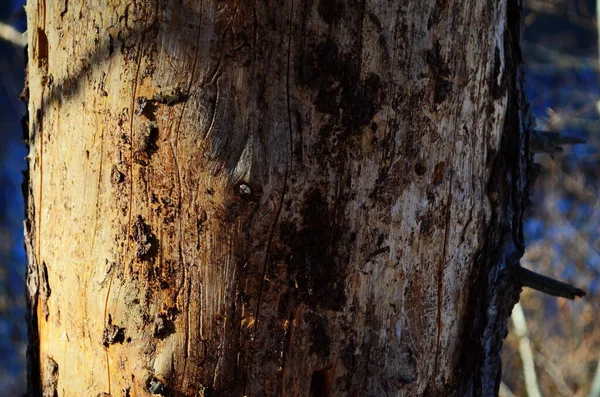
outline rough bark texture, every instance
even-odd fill
[[[519,292],[508,277],[522,250],[521,216],[526,195],[529,118],[521,89],[519,41],[520,8],[516,1],[339,1],[123,1],[29,1],[29,174],[26,182],[30,346],[29,395],[58,396],[245,396],[406,396],[495,395],[500,381],[500,350],[507,318]]]

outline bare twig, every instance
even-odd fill
[[[515,332],[519,340],[519,351],[523,365],[523,369],[527,394],[528,397],[542,397],[538,386],[532,349],[528,335],[526,320],[520,303],[517,303],[514,307],[511,316]]]
[[[10,42],[18,46],[23,47],[27,44],[27,39],[24,34],[20,32],[10,25],[0,21],[0,39]]]
[[[537,273],[517,265],[514,270],[514,274],[516,281],[522,285],[545,293],[553,296],[562,297],[569,299],[575,299],[575,297],[581,297],[585,295],[585,291],[565,283]]]

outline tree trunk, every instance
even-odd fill
[[[89,2],[32,0],[28,3],[29,169],[26,187],[30,351],[29,395],[58,396],[448,396],[495,395],[500,381],[500,349],[510,311],[519,294],[509,273],[522,252],[521,216],[526,193],[529,117],[521,89],[519,40],[520,8],[515,0],[493,2],[453,0],[439,1],[182,1],[174,0]]]

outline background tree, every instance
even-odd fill
[[[29,160],[27,233],[30,345],[29,393],[48,395],[309,395],[494,395],[500,382],[500,349],[506,321],[520,289],[510,276],[523,251],[522,210],[527,198],[530,121],[521,88],[519,41],[520,11],[516,2],[360,2],[335,1],[259,3],[228,1],[208,3],[162,1],[98,5],[72,1],[61,4],[29,3]]]

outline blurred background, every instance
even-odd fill
[[[9,397],[23,395],[25,387],[26,324],[24,318],[26,310],[25,301],[25,267],[26,261],[23,238],[23,197],[21,192],[22,172],[26,166],[24,158],[27,153],[23,141],[20,121],[25,108],[18,98],[23,88],[24,76],[24,37],[21,33],[26,31],[24,7],[25,0],[0,0],[0,233],[0,391],[0,395]]]
[[[536,154],[536,162],[541,165],[542,173],[534,188],[533,204],[525,224],[526,253],[520,264],[535,271],[583,288],[588,293],[584,298],[573,301],[551,297],[526,288],[522,293],[520,305],[515,307],[503,352],[503,384],[500,397],[525,396],[563,396],[600,397],[600,371],[598,364],[600,357],[600,242],[600,108],[598,34],[597,22],[600,11],[600,0],[524,0],[525,16],[523,51],[525,66],[527,95],[537,122],[537,129],[560,131],[563,135],[584,138],[588,143],[564,147],[563,154]]]
[[[527,93],[539,129],[561,131],[564,135],[584,138],[588,143],[563,148],[563,153],[537,155],[536,159],[543,171],[534,189],[533,204],[526,225],[527,250],[522,265],[536,271],[583,288],[588,294],[575,302],[551,297],[527,289],[522,292],[520,305],[515,308],[503,352],[503,382],[499,396],[567,396],[600,397],[600,299],[600,203],[598,199],[600,187],[600,90],[597,16],[600,12],[600,0],[524,0],[525,24],[523,51],[525,63]],[[24,82],[23,35],[26,29],[23,0],[0,0],[0,364],[0,389],[5,396],[20,396],[25,390],[25,352],[26,348],[25,305],[25,259],[22,222],[24,214],[21,184],[26,152],[19,123],[25,107],[18,99]]]

